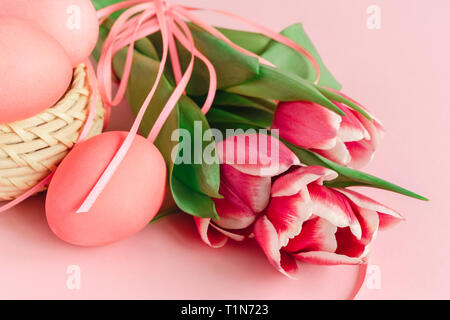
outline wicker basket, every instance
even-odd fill
[[[11,200],[19,196],[32,187],[54,170],[73,146],[81,132],[88,113],[89,102],[92,97],[85,65],[82,64],[75,69],[72,83],[70,88],[65,95],[56,105],[33,117],[12,123],[0,125],[0,200]],[[105,114],[100,98],[96,97],[98,103],[94,123],[90,131],[89,136],[101,133]]]

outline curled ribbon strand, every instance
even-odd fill
[[[177,11],[194,22],[198,22],[197,25],[205,28],[205,30],[214,32],[217,37],[223,40],[239,51],[246,53],[252,56],[255,56],[261,60],[259,61],[273,67],[273,64],[254,54],[234,44],[216,29],[211,27],[199,20],[188,11],[207,11],[217,13],[234,19],[248,25],[264,35],[298,52],[307,58],[314,68],[316,73],[316,78],[313,84],[318,84],[320,80],[321,74],[320,66],[314,57],[304,48],[292,40],[280,34],[275,32],[264,26],[246,18],[240,16],[223,10],[188,7],[174,5]]]
[[[367,274],[368,265],[368,261],[365,262],[365,263],[358,266],[358,272],[356,282],[352,291],[347,300],[354,300],[357,296],[361,290],[366,278]]]

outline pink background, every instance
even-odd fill
[[[450,298],[450,237],[449,233],[450,209],[447,183],[450,179],[449,155],[449,104],[446,98],[449,91],[450,58],[450,22],[448,15],[450,4],[447,0],[314,0],[260,0],[194,1],[180,0],[181,3],[221,8],[252,18],[278,30],[294,22],[302,21],[330,69],[344,85],[344,91],[368,106],[384,123],[388,133],[368,171],[414,190],[430,198],[431,202],[422,202],[381,191],[369,191],[378,199],[403,213],[407,221],[393,229],[380,233],[372,251],[370,263],[379,267],[381,274],[381,289],[372,289],[364,285],[358,298],[371,299]],[[326,267],[302,265],[303,275],[298,281],[288,280],[272,269],[261,252],[251,242],[242,247],[233,243],[220,250],[212,250],[201,243],[189,217],[172,217],[154,224],[130,239],[106,247],[87,249],[70,246],[57,239],[46,226],[43,195],[29,200],[10,211],[0,215],[0,298],[51,298],[74,299],[88,298],[209,299],[270,299],[347,298],[355,280],[358,269],[350,266]],[[367,6],[378,4],[382,11],[382,30],[370,30],[366,28]],[[125,105],[114,111],[111,128],[127,129],[132,119]],[[66,286],[68,265],[78,265],[81,269],[81,290],[69,290]],[[226,26],[240,26],[215,17],[210,22]]]

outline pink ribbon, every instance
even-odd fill
[[[347,300],[354,300],[361,290],[366,278],[367,271],[368,265],[368,261],[365,262],[365,263],[358,266],[358,272],[356,282],[354,286],[352,291]]]
[[[82,213],[89,212],[123,160],[132,144],[144,115],[152,99],[163,74],[169,54],[174,75],[177,84],[171,96],[165,105],[155,123],[147,139],[153,143],[167,119],[184,92],[193,73],[194,60],[195,56],[204,63],[209,71],[210,79],[207,97],[201,111],[206,114],[212,106],[217,88],[217,80],[215,68],[211,62],[195,48],[193,37],[184,19],[189,20],[214,36],[222,40],[240,52],[250,56],[258,58],[259,62],[274,67],[270,62],[235,44],[218,30],[193,15],[190,11],[206,9],[184,7],[161,0],[130,0],[114,4],[103,9],[98,12],[99,21],[103,21],[110,15],[119,10],[126,9],[114,23],[104,44],[97,71],[99,87],[102,98],[107,107],[119,104],[122,100],[125,94],[131,71],[134,48],[134,44],[137,40],[161,31],[163,43],[163,55],[155,82],[144,102],[129,133],[117,152],[77,212]],[[290,39],[276,33],[254,22],[230,13],[218,10],[208,10],[237,19],[253,27],[265,35],[303,54],[313,65],[317,73],[316,84],[320,78],[320,68],[313,56],[306,50]],[[128,50],[122,76],[116,95],[112,96],[112,61],[116,53],[127,46]],[[182,73],[174,38],[191,53],[191,59],[186,71]]]

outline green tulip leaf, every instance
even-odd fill
[[[315,81],[316,75],[314,67],[305,56],[301,54],[289,47],[258,33],[222,28],[217,28],[234,43],[262,57],[276,65],[280,69],[287,72],[293,73],[311,82]],[[281,32],[281,34],[297,43],[307,50],[316,60],[321,71],[321,77],[318,85],[340,90],[341,86],[325,65],[314,45],[306,33],[301,23],[297,23],[288,27]]]
[[[216,28],[230,40],[237,45],[245,49],[258,55],[261,55],[267,47],[271,41],[271,39],[259,33],[238,30],[218,27]]]
[[[214,105],[227,106],[245,107],[256,108],[262,110],[262,111],[275,112],[277,105],[273,100],[262,99],[253,97],[248,97],[233,93],[224,91],[217,91],[214,101]]]
[[[177,206],[176,206],[174,206],[162,211],[161,211],[150,221],[149,225],[152,224],[153,224],[168,216],[174,215],[182,212],[181,211]]]
[[[294,74],[283,72],[283,71],[269,66],[261,65],[260,73],[257,77],[238,85],[224,89],[229,92],[246,96],[283,101],[292,101],[301,100],[314,102],[323,106],[341,115],[346,115],[340,109],[320,92],[316,87],[306,80]]]
[[[160,61],[159,60],[158,54],[154,46],[151,41],[147,38],[144,38],[137,41],[136,42],[134,46],[137,51],[150,58],[154,60]]]
[[[254,77],[259,74],[259,63],[257,59],[242,53],[236,50],[223,41],[215,37],[206,31],[195,25],[189,24],[190,29],[194,38],[196,48],[214,65],[217,77],[217,84],[219,89],[235,85],[243,82]],[[206,66],[200,59],[196,58],[195,61],[193,74],[186,90],[189,95],[197,96],[206,94],[208,91],[210,80],[209,72]],[[186,50],[177,40],[176,42],[180,63],[182,70],[186,69],[191,59],[191,53]],[[157,49],[160,56],[162,51],[162,40],[159,32],[148,37]],[[173,81],[171,62],[169,58],[166,69],[168,78]]]
[[[325,182],[326,186],[335,187],[364,186],[387,190],[421,200],[428,200],[428,199],[411,191],[389,182],[369,174],[350,168],[339,165],[334,162],[311,151],[299,147],[284,141],[283,141],[297,156],[301,162],[307,165],[317,165],[329,168],[335,171],[339,174],[338,178],[334,180]]]
[[[325,88],[319,87],[317,86],[318,90],[325,96],[329,99],[333,101],[342,103],[346,105],[352,109],[356,111],[365,117],[369,120],[372,120],[372,117],[363,109],[358,105],[349,99],[346,98],[332,91]]]
[[[316,78],[316,72],[314,67],[304,55],[289,47],[273,40],[270,43],[262,55],[262,57],[276,65],[277,67],[285,72],[293,73],[311,82],[314,82]],[[341,86],[324,64],[318,52],[308,36],[305,32],[301,23],[292,25],[282,31],[281,34],[292,40],[304,48],[314,57],[318,64],[321,72],[321,76],[319,81],[319,85],[329,87],[337,90],[341,90]]]
[[[202,218],[208,218],[217,219],[219,218],[216,210],[215,205],[212,199],[202,193],[197,192],[186,185],[173,175],[171,175],[170,185],[174,199],[177,205],[182,211],[191,215],[196,216]]]
[[[170,185],[173,197],[178,207],[183,211],[187,213],[198,217],[218,219],[218,217],[212,197],[217,198],[222,198],[218,191],[220,184],[220,170],[218,160],[208,165],[203,159],[203,152],[208,145],[213,147],[212,153],[217,157],[215,153],[215,144],[211,141],[208,143],[202,141],[200,153],[201,163],[195,165],[195,137],[199,135],[201,140],[205,130],[209,129],[209,125],[197,105],[187,97],[183,96],[179,103],[179,128],[187,132],[189,141],[184,141],[185,137],[181,138],[182,134],[178,137],[179,145],[176,146],[177,156],[176,162],[172,167],[170,175]],[[181,156],[179,148],[180,144],[185,146],[193,153],[189,156],[190,160],[188,163],[178,163],[179,157],[185,156],[186,148]],[[201,128],[200,132],[195,132],[195,123],[201,123]]]
[[[273,113],[255,108],[249,107],[244,108],[236,107],[232,107],[216,106],[210,110],[207,116],[208,121],[212,124],[233,122],[238,123],[252,125],[258,128],[268,128],[271,126],[273,119]]]
[[[177,159],[173,169],[173,173],[179,180],[192,189],[214,198],[221,198],[219,193],[220,179],[220,172],[218,158],[213,137],[208,138],[204,138],[205,132],[210,129],[208,122],[198,106],[190,99],[184,96],[179,102],[179,133]],[[210,163],[205,162],[205,155],[210,157]],[[209,153],[206,155],[207,149]]]

